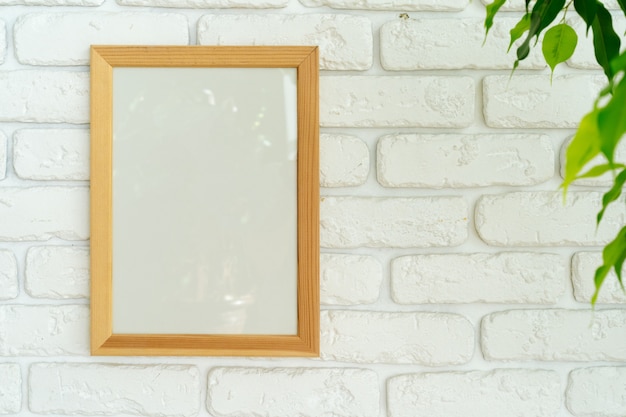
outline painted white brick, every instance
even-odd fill
[[[19,293],[19,289],[17,271],[17,261],[12,251],[0,249],[0,300],[6,300],[16,298]]]
[[[470,126],[474,120],[474,80],[468,77],[442,76],[325,76],[320,78],[320,124],[325,127],[453,127],[458,128]]]
[[[205,15],[198,21],[198,43],[202,45],[318,45],[320,50],[319,63],[322,70],[365,70],[371,67],[373,59],[373,44],[372,23],[368,18],[356,16],[336,14],[301,14],[281,15],[277,14],[257,15],[252,14],[240,15]]]
[[[482,349],[486,360],[528,360],[561,361],[626,361],[626,310],[592,310],[587,308],[583,310],[515,310],[493,313],[482,319]]]
[[[496,19],[484,46],[484,18],[459,19],[407,19],[399,18],[383,25],[380,30],[381,63],[386,70],[457,69],[512,69],[515,58],[514,54],[506,54],[509,42],[509,31],[519,19],[509,18]],[[546,66],[539,50],[533,50],[532,54],[520,64],[520,68],[542,68]]]
[[[38,298],[67,299],[89,297],[89,248],[62,246],[39,246],[28,249],[26,258],[25,281],[25,290],[30,296]]]
[[[0,415],[7,414],[15,414],[20,412],[22,399],[22,380],[20,367],[18,364],[10,363],[0,363]]]
[[[362,255],[320,254],[320,270],[321,304],[347,305],[372,304],[378,299],[383,276],[381,263],[373,257]]]
[[[7,152],[7,144],[8,142],[6,137],[4,133],[0,132],[0,180],[4,179],[6,176]]]
[[[360,139],[356,137],[347,135],[341,135],[321,134],[319,146],[320,148],[320,185],[323,187],[337,187],[356,186],[364,184],[367,179],[369,171],[369,151],[367,145]]]
[[[209,373],[208,384],[207,406],[212,415],[221,417],[232,416],[248,417],[265,416],[284,417],[296,415],[303,417],[326,416],[347,417],[352,416],[377,417],[379,410],[379,391],[377,374],[371,370],[343,368],[339,369],[311,368],[245,368],[229,367],[227,368],[215,368]]]
[[[550,417],[558,415],[561,405],[561,389],[559,376],[555,371],[541,370],[509,369],[497,369],[492,371],[448,372],[412,374],[393,377],[389,380],[387,385],[389,417],[410,417],[420,415],[432,417],[462,416],[469,417]]]
[[[563,293],[566,281],[565,266],[565,259],[557,255],[542,253],[507,252],[494,254],[483,253],[469,254],[439,254],[404,256],[392,260],[391,273],[392,297],[396,302],[404,304],[437,303],[509,303],[554,304]]]
[[[302,4],[308,7],[317,7],[326,6],[338,9],[386,10],[421,11],[461,11],[469,4],[469,0],[299,0]]]
[[[14,37],[16,57],[20,63],[34,65],[89,65],[89,49],[91,44],[119,45],[185,45],[189,44],[188,22],[184,15],[176,14],[134,13],[99,13],[37,13],[22,15],[16,22],[14,28]]]
[[[374,247],[414,247],[455,246],[464,242],[468,235],[468,205],[462,197],[386,198],[350,197],[322,197],[320,208],[320,243],[322,247],[333,248]]]
[[[566,406],[575,416],[612,417],[620,417],[626,415],[626,367],[593,367],[591,368],[577,369],[572,371],[569,376],[569,381],[566,392]]]
[[[253,9],[276,8],[281,8],[287,5],[289,0],[117,0],[118,4],[126,6],[164,7],[191,8],[248,8]]]
[[[455,188],[497,185],[508,185],[512,186],[537,184],[546,181],[555,175],[554,152],[550,139],[544,135],[471,135],[449,134],[430,135],[422,134],[400,134],[384,136],[379,141],[377,149],[377,169],[378,181],[385,187],[425,187],[436,188],[451,187]]]
[[[104,0],[0,0],[0,6],[11,5],[43,6],[98,6],[104,3]]]
[[[4,62],[6,58],[7,47],[6,34],[6,25],[4,21],[0,19],[0,64],[4,63]]]
[[[38,187],[22,188],[12,187],[0,189],[0,216],[3,220],[3,226],[0,230],[0,241],[48,240],[53,237],[69,240],[84,240],[89,238],[89,189],[85,187]]]
[[[89,180],[89,131],[85,129],[23,129],[15,132],[13,148],[13,162],[15,171],[19,178],[38,180]]]
[[[573,55],[566,63],[571,67],[585,69],[602,69],[596,61],[593,44],[593,36],[592,31],[590,28],[588,38],[585,34],[586,30],[586,25],[583,20],[578,17],[574,19],[568,19],[568,23],[575,29],[578,35],[578,42]],[[613,13],[613,24],[615,32],[619,35],[626,33],[626,20],[622,12]],[[622,45],[622,50],[624,50],[624,45]]]
[[[41,123],[89,123],[89,74],[85,72],[26,70],[0,72],[0,121],[36,122]]]
[[[525,11],[525,0],[507,0],[500,10],[503,11]],[[607,0],[602,2],[607,8],[612,9],[618,9],[620,8],[617,0]],[[493,3],[493,0],[482,0],[482,3],[486,5],[487,4]],[[532,5],[528,6],[531,10]]]
[[[609,207],[600,226],[596,227],[596,214],[601,207],[602,192],[568,192],[565,205],[561,191],[554,192],[519,192],[497,195],[484,195],[478,201],[475,214],[475,224],[480,237],[488,244],[498,246],[561,246],[602,245],[608,243],[626,221],[626,211],[623,204],[618,203]]]
[[[486,76],[483,83],[484,116],[488,126],[496,128],[575,128],[584,114],[591,110],[594,101],[605,82],[603,76],[585,75],[575,75],[555,76],[551,85],[549,75],[525,75],[517,74],[512,77],[508,76]]]
[[[32,412],[44,414],[89,415],[109,415],[126,414],[144,416],[196,416],[200,410],[200,378],[198,370],[195,366],[179,365],[133,365],[66,363],[36,363],[30,366],[29,381],[29,407]]]
[[[0,307],[0,356],[50,356],[89,355],[89,306],[83,305],[64,305],[60,306],[40,305],[5,305]]]
[[[474,347],[474,330],[472,325],[466,318],[456,314],[443,313],[348,311],[333,310],[321,312],[321,359],[360,363],[398,363],[434,366],[461,364],[468,362],[472,358]]]
[[[609,187],[613,185],[614,173],[608,172],[601,176],[592,178],[587,178],[577,180],[573,183],[577,185],[594,186],[600,186]],[[615,150],[614,157],[615,162],[626,163],[626,141],[621,140]],[[565,177],[566,159],[566,151],[573,137],[570,137],[563,145],[561,148],[560,157],[560,174],[563,179]],[[585,169],[581,173],[585,172],[594,165],[606,164],[606,159],[603,155],[599,155],[590,161]]]
[[[577,301],[589,303],[595,291],[594,279],[595,271],[602,263],[602,252],[580,252],[575,254],[572,259],[572,280],[574,291],[574,295]],[[615,273],[612,270],[606,278],[600,290],[597,301],[599,303],[626,303],[626,295],[620,286]],[[622,272],[622,277],[626,277],[626,268]]]

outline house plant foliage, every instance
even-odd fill
[[[531,48],[539,46],[539,36],[543,33],[540,47],[552,74],[557,65],[566,61],[572,56],[579,40],[577,34],[567,21],[568,14],[578,14],[586,23],[586,41],[592,41],[596,60],[606,76],[607,83],[596,99],[590,112],[581,119],[577,131],[566,151],[564,180],[562,186],[565,194],[574,180],[600,176],[608,172],[612,173],[613,182],[611,188],[603,194],[601,210],[597,214],[596,222],[600,223],[609,204],[619,204],[619,198],[626,180],[626,166],[614,160],[616,147],[626,132],[626,51],[620,54],[621,39],[626,34],[617,34],[613,26],[613,17],[601,0],[525,0],[525,14],[510,31],[509,51],[516,43],[516,57],[513,70],[517,69],[518,63],[528,57]],[[602,263],[594,275],[595,291],[590,303],[595,304],[602,283],[613,268],[623,289],[622,268],[626,259],[626,226],[603,248]],[[487,35],[500,8],[505,4],[506,0],[497,0],[486,6],[485,35]],[[626,16],[626,0],[617,0],[622,13]],[[601,163],[596,162],[599,155]]]

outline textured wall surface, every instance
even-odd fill
[[[563,150],[603,82],[587,39],[568,63],[558,68],[551,85],[547,69],[536,52],[509,78],[514,54],[505,55],[511,25],[522,15],[524,2],[509,1],[483,47],[484,2],[464,0],[0,0],[0,415],[214,416],[479,417],[623,417],[626,410],[626,298],[612,275],[601,293],[595,314],[589,308],[594,270],[600,260],[600,249],[626,220],[624,204],[607,211],[604,225],[596,230],[595,216],[607,178],[588,180],[574,185],[564,205],[558,188],[563,170]],[[89,48],[89,44],[246,45],[320,45],[321,318],[321,355],[320,359],[199,357],[89,357]],[[626,30],[626,21],[611,1],[618,31]],[[626,159],[626,147],[616,153]]]

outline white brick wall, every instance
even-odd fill
[[[19,290],[17,264],[15,256],[10,250],[0,250],[0,300],[7,300],[15,298],[18,296]]]
[[[485,317],[482,322],[482,350],[487,360],[532,360],[555,361],[626,361],[626,340],[623,336],[626,331],[626,310],[597,310],[593,312],[588,309],[580,310],[549,309],[551,310],[515,310],[493,313]]]
[[[15,132],[13,144],[13,165],[16,173],[20,178],[38,180],[89,180],[89,131],[85,129],[22,129]]]
[[[530,185],[544,182],[554,176],[554,152],[549,138],[544,135],[413,135],[406,134],[383,136],[379,141],[377,151],[377,167],[378,179],[381,185],[389,187],[419,187],[442,188],[476,187],[494,185]]]
[[[391,275],[392,297],[396,302],[404,304],[442,303],[505,303],[554,304],[563,293],[566,279],[564,259],[558,255],[541,253],[505,252],[496,254],[442,254],[405,256],[394,259],[391,266]]]
[[[181,416],[188,417],[197,415],[200,408],[200,376],[197,368],[193,366],[177,365],[125,365],[70,363],[35,363],[30,367],[28,384],[29,396],[29,410],[39,414],[68,414],[111,415],[121,413],[143,416]]]
[[[576,416],[610,416],[617,417],[626,414],[626,367],[593,367],[573,370],[570,374],[566,395],[567,408]],[[588,395],[591,391],[593,396]]]
[[[63,299],[80,298],[89,298],[89,249],[67,246],[36,246],[29,249],[26,256],[25,289],[30,296],[37,298]]]
[[[390,401],[388,408],[390,417],[408,417],[418,415],[427,415],[433,417],[444,417],[454,415],[462,415],[468,417],[498,417],[505,416],[528,417],[548,417],[556,415],[560,408],[561,386],[557,372],[542,370],[510,369],[486,372],[477,371],[467,372],[450,372],[411,374],[393,377],[388,382],[387,390]]]
[[[341,369],[309,368],[300,369],[288,368],[251,368],[215,368],[209,373],[207,401],[208,409],[216,416],[231,416],[252,417],[261,415],[282,416],[292,415],[297,409],[297,415],[305,417],[331,415],[341,417],[357,416],[372,417],[378,416],[379,406],[379,395],[377,375],[372,370],[347,368]]]
[[[14,363],[0,363],[0,415],[7,414],[16,414],[20,412],[22,401],[22,388],[21,390],[22,380],[20,366]]]
[[[320,45],[320,69],[335,70],[366,70],[372,66],[373,40],[371,23],[369,19],[362,17],[335,14],[287,15],[205,15],[198,23],[198,42],[202,45]]]
[[[624,417],[626,400],[624,364],[626,360],[626,297],[610,273],[593,315],[588,304],[602,246],[626,221],[623,201],[607,212],[605,224],[596,231],[595,215],[610,176],[576,183],[562,205],[563,151],[581,115],[590,109],[595,94],[604,83],[585,37],[579,39],[579,52],[557,69],[553,84],[537,49],[510,79],[515,50],[506,54],[511,23],[522,16],[523,0],[505,2],[508,12],[498,16],[484,46],[482,20],[486,12],[481,1],[449,0],[0,0],[0,415],[233,416],[341,416],[386,417],[413,416]],[[321,358],[89,357],[89,44],[196,44],[314,44],[320,47],[321,321]],[[619,34],[626,25],[616,1],[610,0]],[[170,238],[155,224],[155,236]],[[620,161],[626,153],[626,144],[617,151]],[[172,150],[180,142],[172,135]]]
[[[473,120],[474,106],[474,83],[470,77],[440,77],[428,76],[416,77],[326,76],[320,79],[320,124],[324,127],[452,127],[459,128],[469,126]]]
[[[328,360],[362,363],[393,363],[416,364],[435,366],[466,363],[472,358],[474,347],[474,331],[470,321],[460,315],[439,313],[387,313],[367,311],[352,311],[333,310],[321,312],[321,358]]]
[[[0,180],[4,179],[6,176],[6,170],[7,150],[7,139],[5,135],[0,130]]]

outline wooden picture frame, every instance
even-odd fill
[[[249,47],[203,46],[91,46],[91,293],[91,355],[116,355],[253,356],[319,356],[319,225],[318,74],[318,48],[310,46]],[[154,254],[154,263],[168,257],[168,249],[177,250],[181,243],[162,231],[161,220],[142,220],[146,217],[173,222],[168,230],[180,230],[194,224],[187,211],[194,208],[212,209],[212,204],[195,204],[197,195],[219,201],[220,195],[207,194],[216,192],[201,182],[193,187],[194,204],[187,203],[178,193],[168,201],[166,212],[161,204],[136,203],[134,195],[149,187],[141,182],[146,177],[155,182],[155,173],[163,172],[168,184],[189,184],[188,178],[177,178],[179,171],[189,165],[201,167],[205,174],[211,165],[204,159],[210,152],[205,149],[185,152],[185,158],[192,158],[176,165],[166,158],[155,158],[152,135],[159,136],[161,143],[171,142],[171,149],[180,149],[180,140],[186,140],[189,131],[179,137],[160,137],[160,126],[172,126],[182,122],[175,115],[188,113],[174,111],[181,106],[167,107],[165,112],[152,111],[152,116],[143,119],[128,109],[145,100],[159,100],[143,92],[125,100],[126,90],[134,88],[135,80],[144,80],[144,75],[159,74],[161,69],[175,69],[173,73],[166,72],[164,80],[179,77],[182,83],[190,74],[205,74],[211,69],[227,69],[218,74],[234,73],[242,69],[246,70],[243,80],[247,80],[248,75],[264,74],[263,69],[285,69],[283,73],[295,74],[294,100],[296,116],[293,122],[297,132],[296,157],[291,158],[294,169],[293,193],[287,193],[287,201],[294,201],[292,232],[276,233],[281,236],[293,236],[297,247],[286,251],[294,266],[293,273],[273,274],[272,281],[261,287],[266,292],[279,291],[291,285],[298,291],[294,294],[293,325],[285,325],[285,331],[268,331],[263,324],[251,332],[246,330],[222,332],[176,331],[176,322],[183,328],[197,325],[200,330],[208,316],[195,312],[187,316],[175,303],[160,302],[160,296],[149,302],[155,287],[168,280],[177,285],[187,281],[175,273],[171,276],[164,272],[162,277],[158,271],[164,268],[145,261],[153,245],[159,245]],[[154,331],[162,320],[155,319],[156,326],[146,325],[147,331],[143,331],[142,317],[127,331],[124,323],[128,315],[115,319],[114,311],[155,311],[148,303],[153,303],[165,312],[176,316],[167,331]],[[238,251],[234,259],[240,260],[252,256],[259,258],[250,248],[272,247],[278,244],[272,240],[274,233],[260,232],[261,228],[252,229],[253,239],[248,236],[237,241],[262,243]],[[141,131],[141,126],[146,126],[145,132],[137,134],[137,144],[129,158],[124,152],[129,148],[120,137],[128,137],[118,131]],[[273,183],[259,170],[257,175],[252,170],[243,178],[255,187],[271,187]],[[263,298],[256,311],[268,311],[276,298]],[[139,292],[128,295],[122,291],[128,281],[133,281]],[[216,238],[210,230],[201,230],[197,235],[209,242]],[[228,111],[237,112],[239,108],[234,103],[255,100],[231,99]],[[150,165],[150,175],[136,174],[143,162]],[[280,97],[283,92],[270,92],[257,99],[258,103],[266,97]],[[255,285],[255,290],[248,294],[246,300],[256,300],[259,285]],[[125,219],[127,211],[138,210],[144,204],[148,207]],[[238,149],[219,159],[236,159]],[[133,129],[125,127],[127,117],[134,119]],[[201,248],[205,250],[222,245],[214,242]],[[280,119],[282,103],[272,117]],[[191,218],[203,218],[204,212],[198,211]],[[249,214],[240,216],[242,223],[248,222]],[[203,134],[203,141],[210,141],[214,136]],[[141,281],[154,272],[159,276],[150,277],[151,281]],[[182,214],[171,214],[170,210],[183,209]],[[257,273],[256,263],[246,269]],[[134,174],[126,176],[119,173],[129,171],[128,166]],[[200,175],[193,178],[206,179],[212,175]],[[261,90],[266,91],[275,84],[270,83]],[[150,323],[153,317],[151,312],[145,320]],[[243,322],[249,321],[253,314],[248,314]],[[173,263],[182,256],[171,256]],[[265,141],[264,136],[258,135],[254,138]],[[187,235],[176,232],[177,239]],[[213,95],[213,91],[205,90],[206,95]],[[164,148],[156,148],[161,156]],[[208,279],[207,274],[202,275],[204,282]],[[134,227],[134,222],[145,225]],[[154,81],[159,87],[163,81]],[[115,246],[124,246],[123,252]],[[211,291],[211,297],[215,297],[216,291]],[[222,115],[214,120],[224,120]],[[256,87],[265,83],[255,82]],[[257,117],[264,116],[264,109]],[[284,109],[291,111],[287,103]],[[230,146],[228,140],[224,140],[226,146]],[[246,196],[243,190],[238,196]],[[167,288],[159,291],[167,294]],[[123,301],[127,295],[131,301]],[[291,246],[288,240],[284,247]],[[175,102],[183,99],[171,98]],[[235,80],[233,85],[242,83]],[[148,228],[153,223],[154,230]]]

